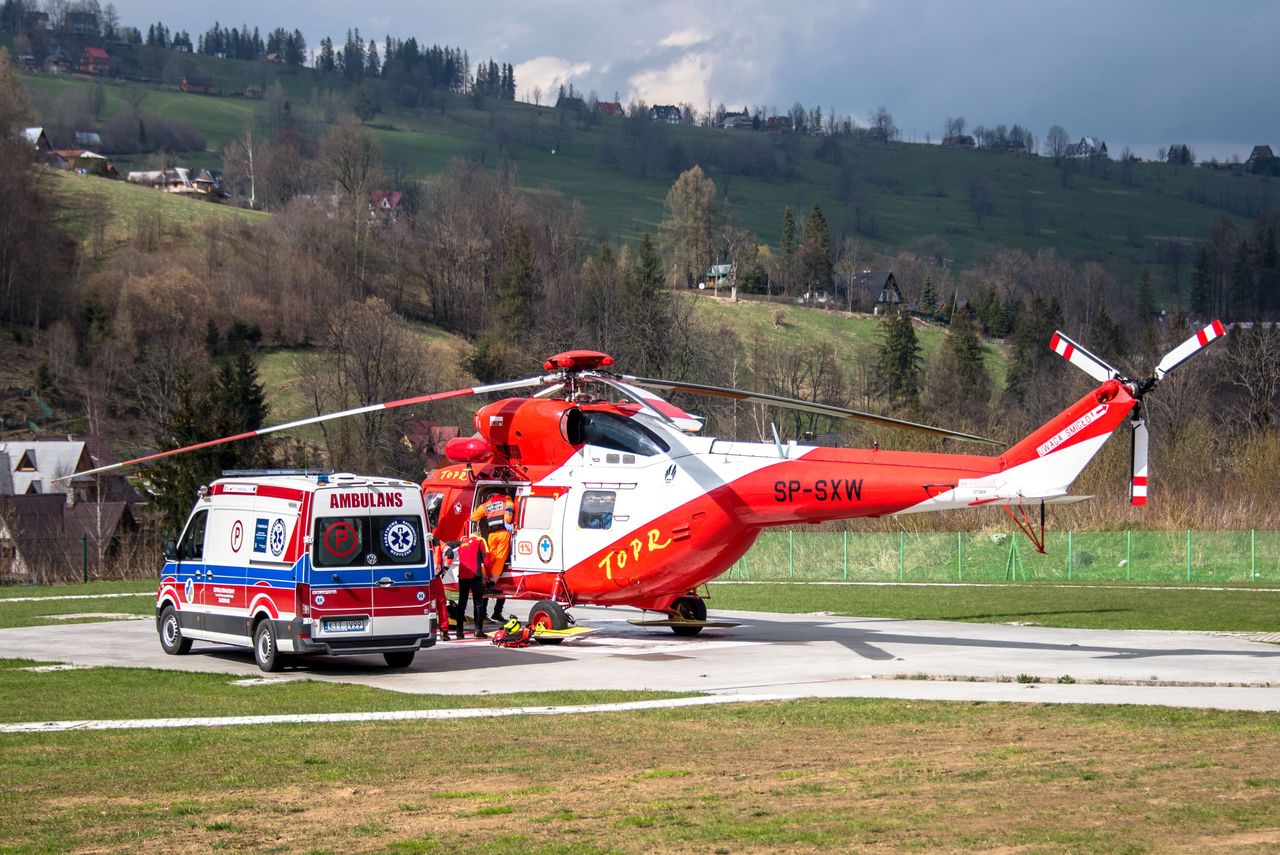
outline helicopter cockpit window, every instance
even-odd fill
[[[613,520],[613,512],[616,501],[616,493],[612,491],[586,491],[583,496],[580,508],[578,524],[580,528],[585,529],[605,530],[611,528]]]
[[[653,456],[667,452],[670,448],[659,436],[631,419],[613,413],[584,411],[584,436],[587,443],[596,446],[644,456]]]

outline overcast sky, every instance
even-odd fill
[[[471,58],[513,63],[521,100],[537,86],[547,93],[568,82],[605,100],[641,98],[651,104],[689,102],[700,110],[720,102],[733,109],[758,105],[786,110],[797,101],[852,116],[862,124],[879,105],[889,107],[906,140],[938,139],[947,116],[964,116],[970,125],[1023,124],[1042,141],[1049,126],[1061,123],[1072,137],[1098,136],[1116,156],[1126,144],[1145,157],[1172,143],[1189,143],[1201,158],[1247,156],[1253,144],[1267,143],[1280,150],[1280,1],[1236,0],[1223,4],[1186,0],[1075,0],[1058,3],[1016,0],[728,0],[724,2],[569,0],[437,2],[398,0],[361,4],[328,0],[224,0],[217,4],[174,4],[165,0],[115,0],[122,23],[141,27],[160,19],[172,30],[188,29],[194,41],[218,17],[223,25],[300,28],[312,48],[327,34],[341,43],[348,28],[358,27],[364,40],[416,36],[420,41],[464,48]]]

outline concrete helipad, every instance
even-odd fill
[[[737,628],[708,630],[696,638],[677,638],[667,629],[633,627],[626,622],[636,611],[576,608],[578,622],[599,631],[559,646],[501,650],[482,641],[444,642],[419,654],[410,670],[387,670],[380,657],[315,658],[281,676],[354,683],[409,693],[471,694],[570,689],[610,689],[693,691],[744,696],[843,696],[1041,702],[1122,703],[1280,711],[1280,646],[1229,635],[1175,632],[1088,630],[829,616],[717,611],[711,616],[741,621]],[[152,619],[0,630],[1,655],[87,666],[102,665],[190,670],[262,677],[248,650],[197,643],[190,656],[166,656],[160,648]]]

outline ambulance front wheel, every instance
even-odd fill
[[[568,616],[560,605],[554,601],[548,600],[542,600],[535,603],[529,612],[528,622],[534,629],[534,640],[541,644],[561,644],[563,638],[551,638],[541,637],[536,633],[539,628],[550,630],[562,630],[568,628],[569,624]]]
[[[398,651],[384,652],[383,656],[387,665],[392,668],[408,668],[412,663],[417,652],[413,650],[407,651]]]
[[[275,672],[281,670],[284,664],[284,656],[279,652],[276,633],[270,619],[262,619],[255,628],[253,640],[254,659],[259,668],[265,672]]]
[[[189,653],[193,641],[182,636],[180,624],[176,610],[171,606],[166,606],[160,617],[159,626],[160,640],[164,651],[171,655],[183,655]]]

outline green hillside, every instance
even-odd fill
[[[638,128],[622,119],[603,118],[589,123],[562,110],[501,101],[442,95],[435,110],[399,108],[389,92],[379,92],[383,111],[370,124],[381,140],[388,172],[431,178],[456,157],[469,157],[491,167],[510,160],[524,188],[581,203],[600,240],[628,241],[657,227],[668,187],[680,170],[697,161],[716,182],[725,208],[767,242],[777,246],[784,206],[805,213],[816,200],[823,206],[835,242],[846,236],[866,248],[891,253],[934,235],[931,248],[963,267],[997,247],[1052,248],[1073,259],[1101,261],[1117,272],[1155,264],[1158,242],[1198,238],[1225,213],[1244,220],[1277,203],[1273,182],[1262,177],[1156,164],[1087,163],[1056,164],[1049,158],[851,139],[829,143],[818,159],[820,139],[678,126]],[[186,122],[207,136],[207,151],[176,160],[216,167],[223,144],[262,114],[263,102],[238,97],[183,94],[172,87],[185,67],[216,79],[228,94],[278,79],[290,97],[291,116],[321,135],[335,103],[348,103],[353,87],[339,78],[312,70],[187,55],[171,55],[158,84],[108,82],[79,77],[24,76],[28,88],[54,98],[102,83],[106,101],[99,120],[104,123],[130,98],[142,97],[141,112]],[[741,174],[743,158],[763,158],[771,164],[768,178]]]

